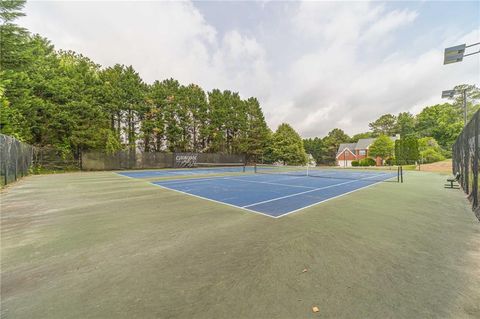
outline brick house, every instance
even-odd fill
[[[369,157],[368,150],[370,146],[375,140],[375,138],[368,138],[364,139],[359,139],[357,143],[344,143],[340,144],[336,156],[336,166],[347,167],[353,166],[350,163],[355,160],[360,160]],[[382,165],[383,159],[379,157],[375,158],[376,164],[378,166]],[[401,137],[398,135],[390,137],[393,142]]]

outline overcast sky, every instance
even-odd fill
[[[274,1],[252,2],[120,2],[89,2],[28,2],[26,8],[27,17],[20,19],[20,24],[50,40],[57,49],[68,49],[84,54],[103,66],[110,66],[116,63],[132,65],[147,83],[172,77],[184,84],[195,83],[207,90],[215,88],[237,91],[244,99],[254,95],[259,99],[269,125],[273,130],[282,122],[288,122],[304,137],[323,136],[336,126],[351,134],[368,131],[368,124],[383,114],[405,111],[417,112],[425,106],[441,102],[441,91],[463,83],[480,85],[480,54],[469,57],[461,63],[443,66],[443,48],[459,44],[480,42],[480,1],[464,2],[280,2]]]

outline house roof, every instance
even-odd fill
[[[359,139],[357,143],[356,144],[355,149],[367,149],[375,140],[375,138],[367,138],[363,139]]]
[[[339,146],[339,148],[336,155],[337,156],[343,152],[346,149],[350,150],[350,152],[354,153],[354,148],[355,150],[356,143],[341,143]]]
[[[357,143],[342,143],[340,144],[337,152],[337,156],[343,152],[345,148],[349,149],[353,154],[355,149],[356,150],[368,149],[370,145],[374,142],[376,138],[366,138],[364,139],[359,139]],[[389,138],[393,141],[394,141],[400,138],[400,137],[401,136],[397,135],[396,136],[392,136]]]

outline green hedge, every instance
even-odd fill
[[[392,166],[390,165],[395,165],[396,163],[396,162],[395,158],[389,158],[385,161],[385,165]]]
[[[353,160],[351,163],[352,166],[355,167],[359,166],[359,161]]]
[[[366,159],[361,159],[359,162],[359,166],[376,166],[376,161],[374,159],[370,158],[364,158]]]

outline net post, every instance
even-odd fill
[[[257,173],[257,163],[255,163],[254,166],[254,173]]]
[[[403,166],[400,166],[400,178],[402,184],[403,182]]]
[[[9,155],[8,153],[6,157],[5,155],[5,160],[3,164],[4,172],[4,185],[7,185],[8,183],[8,178],[7,173],[8,175],[8,171],[7,164],[8,166],[7,158]]]
[[[11,156],[10,151],[9,151],[6,157],[5,164],[4,162],[5,174],[5,185],[9,184],[8,183],[8,175],[9,167],[7,167],[11,164],[9,162],[10,156]]]

